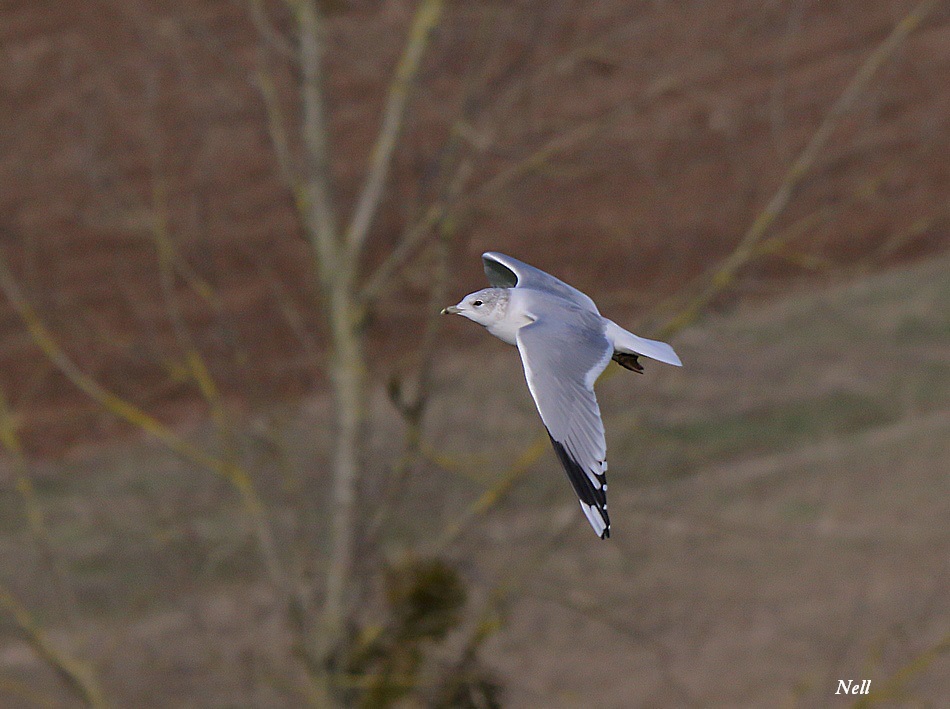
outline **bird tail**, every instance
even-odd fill
[[[607,320],[606,336],[613,342],[616,351],[648,357],[673,366],[682,366],[681,360],[669,344],[640,337],[625,330],[612,321]]]

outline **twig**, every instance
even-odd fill
[[[495,195],[518,179],[544,165],[554,156],[576,146],[595,135],[612,121],[623,115],[630,108],[626,102],[604,114],[584,122],[554,136],[524,158],[500,171],[470,193],[447,202],[440,201],[430,205],[421,219],[408,228],[392,252],[367,279],[360,296],[362,302],[371,303],[385,290],[391,279],[415,252],[435,225],[441,221],[459,221],[469,211],[485,200]],[[470,164],[462,176],[466,181],[472,169]]]
[[[217,459],[222,469],[229,472],[224,477],[236,487],[253,524],[270,575],[282,604],[289,602],[292,592],[287,584],[273,538],[273,534],[264,512],[264,505],[252,483],[249,473],[237,462],[239,445],[219,388],[203,356],[192,338],[184,319],[175,291],[175,263],[177,250],[169,233],[166,219],[167,207],[164,191],[164,182],[158,177],[153,191],[154,197],[152,234],[158,258],[159,276],[167,313],[174,329],[178,345],[184,356],[186,376],[194,383],[208,408],[223,451]]]
[[[721,262],[706,287],[689,302],[683,310],[660,330],[660,337],[677,331],[695,320],[704,307],[722,290],[732,284],[738,271],[754,257],[756,245],[762,240],[777,218],[785,209],[802,180],[808,175],[842,118],[878,71],[910,34],[937,5],[938,0],[924,0],[897,23],[889,35],[875,48],[837,99],[807,144],[787,171],[775,193],[756,218],[732,253]]]
[[[310,360],[317,362],[322,362],[324,351],[318,344],[313,334],[308,330],[304,310],[295,302],[289,289],[281,280],[272,266],[266,263],[243,244],[235,243],[234,247],[246,260],[249,265],[257,271],[257,275],[269,290],[272,298],[277,302],[281,314],[289,330],[298,341]]]
[[[801,254],[797,259],[787,252],[790,243],[839,216],[844,210],[870,198],[887,178],[899,166],[899,161],[894,160],[881,172],[871,176],[850,191],[847,202],[822,206],[785,227],[773,236],[765,238],[754,247],[755,251],[750,260],[762,256],[774,254],[787,258],[802,267],[816,270],[829,268],[833,265],[830,261]],[[676,293],[659,302],[641,320],[646,323],[669,322],[678,317],[689,298],[683,295],[701,290],[704,283],[712,279],[721,266],[721,261],[692,278]],[[670,330],[663,333],[666,337],[674,332]]]
[[[454,661],[447,664],[458,667],[466,656],[471,656],[481,643],[499,627],[496,619],[506,602],[537,577],[537,572],[546,561],[552,552],[559,548],[562,538],[574,525],[574,515],[569,513],[554,516],[551,522],[551,529],[545,541],[530,557],[515,565],[508,568],[507,573],[497,580],[489,591],[479,611],[474,614],[474,619],[465,642],[461,644]],[[448,673],[449,677],[458,673]]]
[[[517,481],[523,477],[538,460],[547,447],[548,443],[546,436],[537,438],[522,451],[512,465],[475,501],[462,513],[445,528],[434,544],[433,553],[437,555],[443,552],[460,537],[472,522],[492,508],[509,493]]]
[[[52,539],[47,526],[44,512],[31,477],[25,453],[17,431],[14,414],[10,409],[4,392],[0,388],[0,442],[13,459],[15,483],[15,487],[21,498],[28,526],[39,551],[52,576],[56,590],[65,608],[67,617],[71,620],[75,606],[75,598],[54,552]]]
[[[874,692],[856,701],[852,706],[856,709],[864,709],[875,704],[892,701],[898,698],[904,685],[914,677],[924,671],[934,663],[937,659],[950,652],[950,635],[947,635],[934,645],[916,656],[909,662],[900,668],[890,677],[885,680],[882,686],[877,687]]]
[[[164,181],[160,176],[155,176],[153,191],[153,216],[151,232],[157,253],[159,278],[166,312],[174,330],[177,342],[184,355],[185,367],[188,375],[209,407],[212,420],[229,457],[233,457],[233,452],[236,448],[235,437],[226,412],[219,389],[199,349],[195,344],[186,324],[176,294],[174,263],[177,255],[177,250],[168,230],[167,216],[167,203]]]
[[[286,58],[291,58],[295,57],[295,51],[290,42],[279,34],[267,17],[266,9],[263,0],[249,0],[249,10],[251,18],[261,38],[281,55]]]
[[[445,301],[449,277],[448,266],[450,240],[455,236],[450,227],[443,224],[437,246],[437,265],[431,283],[427,321],[419,349],[419,357],[413,390],[408,392],[404,384],[397,383],[392,392],[393,403],[403,416],[407,427],[403,454],[394,466],[392,472],[386,481],[376,512],[367,527],[366,548],[377,548],[376,538],[385,527],[400,499],[407,480],[414,466],[421,456],[423,420],[430,391],[431,375],[442,319],[439,313],[439,305]]]
[[[110,413],[151,435],[172,451],[184,458],[225,478],[235,487],[244,508],[253,521],[259,548],[272,579],[276,581],[282,579],[276,545],[259,497],[246,470],[238,465],[210,455],[182,438],[168,427],[133,404],[109,391],[91,377],[83,372],[60,346],[52,333],[24,295],[4,258],[0,254],[0,287],[24,323],[33,341],[53,365],[75,386]]]
[[[256,81],[264,106],[267,119],[268,134],[274,149],[280,171],[285,183],[290,190],[301,218],[306,218],[305,204],[302,200],[301,186],[293,168],[284,117],[272,76],[265,68],[263,54],[259,53]]]
[[[791,197],[795,188],[811,167],[842,116],[877,71],[901,43],[936,6],[938,0],[924,0],[897,24],[892,32],[872,53],[858,71],[791,168],[777,191],[766,207],[757,217],[736,249],[715,268],[708,286],[690,301],[659,330],[658,336],[665,337],[680,330],[690,324],[715,295],[732,284],[736,271],[761,253],[762,242],[769,228]],[[461,517],[444,531],[436,545],[436,549],[443,549],[458,538],[466,525],[506,496],[516,480],[527,472],[527,468],[519,469],[516,463]],[[589,123],[551,141],[520,164],[497,176],[484,185],[480,191],[495,191],[518,175],[560,150],[588,136]],[[518,461],[534,452],[538,457],[546,445],[546,436],[540,436],[522,450]],[[608,368],[599,380],[604,381],[618,372],[618,368]],[[773,248],[776,242],[768,242]]]
[[[29,611],[5,586],[0,585],[0,606],[11,615],[14,621],[34,650],[64,681],[82,700],[85,704],[96,709],[104,709],[107,705],[102,689],[91,665],[81,661],[58,648],[51,640],[43,628],[38,624]]]
[[[340,269],[345,268],[337,239],[337,227],[332,195],[329,137],[324,94],[323,58],[326,41],[326,29],[323,18],[312,0],[297,3],[297,19],[300,36],[300,60],[302,75],[303,110],[301,128],[303,134],[306,160],[306,172],[303,185],[304,221],[317,263],[317,269],[325,285],[333,281],[335,275],[342,277],[347,274]]]
[[[397,271],[404,266],[409,257],[412,256],[437,223],[446,217],[448,206],[440,201],[430,205],[423,217],[408,229],[387,257],[366,280],[359,293],[360,301],[365,304],[373,303],[389,285],[392,278]]]
[[[389,88],[381,126],[370,159],[370,168],[346,236],[346,247],[351,255],[358,254],[366,241],[373,218],[380,204],[397,142],[404,126],[404,117],[411,92],[412,84],[418,73],[423,55],[432,31],[440,19],[444,5],[443,0],[422,0],[415,13],[404,50]]]

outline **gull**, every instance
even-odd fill
[[[607,469],[605,432],[594,390],[594,383],[612,359],[625,368],[640,373],[644,370],[637,359],[641,355],[676,367],[683,364],[670,345],[634,335],[601,315],[591,297],[551,275],[509,256],[496,252],[485,252],[482,257],[485,272],[491,287],[467,295],[456,305],[444,308],[441,314],[457,314],[484,326],[490,334],[519,349],[528,386],[554,449],[579,499],[582,510],[597,535],[603,540],[610,536],[610,523],[607,511]]]

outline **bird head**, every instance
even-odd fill
[[[497,288],[486,288],[465,296],[457,305],[447,307],[442,310],[441,314],[453,314],[460,315],[482,325],[489,325],[504,316],[504,311],[508,301],[508,294],[507,289]]]

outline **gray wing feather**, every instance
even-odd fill
[[[543,291],[556,295],[594,313],[599,314],[597,307],[591,298],[582,292],[545,272],[509,256],[496,252],[486,252],[482,256],[485,273],[492,286],[503,288],[520,287]]]
[[[585,310],[570,308],[567,312],[568,317],[542,317],[518,330],[517,344],[522,357],[528,385],[555,450],[580,500],[582,508],[596,533],[603,538],[609,536],[610,526],[606,501],[606,446],[605,433],[593,387],[594,382],[612,358],[613,347],[604,334],[601,319]]]

